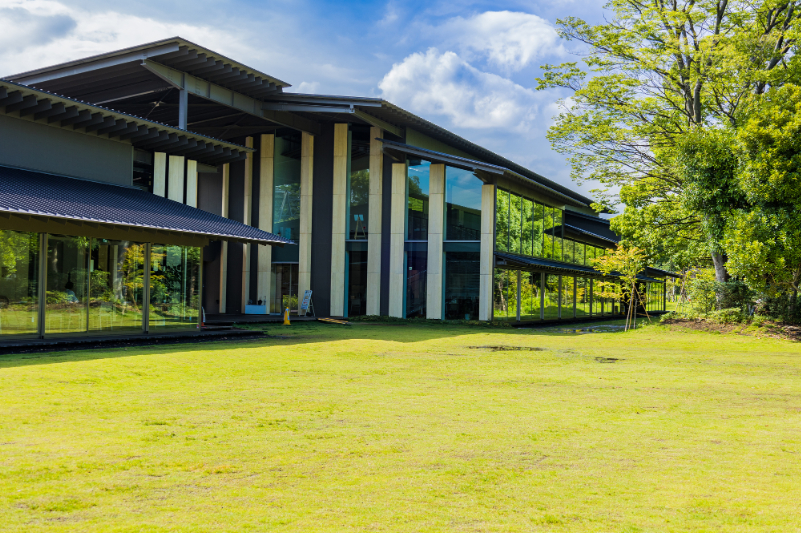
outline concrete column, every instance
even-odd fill
[[[335,124],[334,129],[333,179],[332,242],[331,273],[330,316],[343,316],[345,307],[345,281],[346,275],[345,254],[345,241],[348,221],[346,220],[347,206],[347,172],[349,155],[348,150],[348,124]]]
[[[494,184],[484,184],[482,188],[481,217],[480,256],[479,318],[479,320],[492,320],[493,299],[494,240],[495,212],[495,200],[496,188]]]
[[[393,163],[392,169],[391,213],[390,244],[389,289],[389,316],[403,318],[404,288],[404,280],[406,275],[404,258],[405,254],[404,249],[406,227],[406,190],[407,168],[405,163]]]
[[[373,127],[370,131],[369,195],[368,216],[368,240],[367,273],[366,315],[380,315],[381,259],[382,227],[382,194],[383,172],[383,160],[382,143],[376,138],[382,138],[382,129]]]
[[[274,158],[275,138],[274,134],[263,134],[260,138],[260,164],[259,229],[272,233],[273,225],[274,166]],[[270,310],[271,292],[270,280],[272,247],[259,245],[258,249],[257,299],[262,299],[267,308],[267,314]]]
[[[443,281],[443,264],[444,258],[443,254],[445,195],[445,164],[431,164],[429,176],[429,211],[427,264],[426,283],[427,287],[426,302],[426,319],[442,319]]]
[[[177,156],[169,155],[168,182],[167,198],[180,203],[184,203],[184,189],[185,167],[185,158],[182,156]]]
[[[186,167],[186,205],[196,208],[198,199],[198,182],[197,161],[193,160],[187,160]]]
[[[298,290],[298,306],[302,301],[305,291],[311,289],[311,278],[312,226],[313,206],[312,202],[313,188],[314,137],[303,131],[301,146],[301,187],[300,210],[299,247]]]
[[[253,154],[248,152],[245,159],[244,182],[244,198],[243,223],[247,225],[251,225],[252,202],[252,186]],[[242,277],[242,289],[241,312],[244,313],[245,307],[248,303],[250,291],[250,262],[251,244],[245,243],[242,248],[243,252]],[[249,148],[253,148],[253,137],[247,137],[245,146]]]
[[[153,188],[153,194],[164,197],[166,194],[166,166],[167,158],[166,153],[160,152],[154,152],[154,165]]]
[[[219,305],[219,313],[227,313],[227,285],[228,263],[228,241],[223,239],[221,249],[220,274]],[[221,207],[221,216],[228,218],[229,214],[229,197],[230,169],[229,164],[224,164],[223,167]]]

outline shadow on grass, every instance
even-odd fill
[[[313,322],[298,322],[288,326],[272,324],[242,325],[248,329],[263,331],[267,336],[251,338],[207,339],[201,340],[189,338],[185,341],[148,345],[136,344],[108,347],[0,355],[0,373],[3,369],[25,366],[77,362],[138,356],[151,353],[178,352],[202,352],[208,354],[211,363],[219,352],[237,349],[255,349],[354,340],[373,340],[409,343],[480,334],[494,334],[528,337],[539,335],[556,336],[574,336],[592,333],[622,333],[622,321],[579,323],[520,328],[428,323],[420,321],[413,323],[357,323],[347,326],[324,324]]]

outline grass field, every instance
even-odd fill
[[[287,336],[263,340],[0,357],[0,531],[416,531],[597,531],[601,532],[676,531],[801,531],[801,345],[786,341],[645,327],[633,332],[578,335],[569,332],[436,326],[355,325],[347,327],[297,323],[288,328],[270,327],[268,332]],[[489,346],[526,347],[540,350],[492,351]]]

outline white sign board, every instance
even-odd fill
[[[312,294],[312,290],[306,290],[304,294],[304,296],[301,303],[300,309],[306,311],[308,310]]]

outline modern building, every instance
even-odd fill
[[[593,259],[617,242],[617,237],[591,207],[592,200],[382,99],[291,93],[289,84],[178,37],[5,77],[0,84],[0,334],[41,336],[127,331],[154,332],[163,327],[195,327],[201,307],[207,314],[278,313],[287,306],[297,311],[300,298],[309,289],[316,316],[380,315],[409,318],[532,321],[565,320],[621,314],[621,303],[605,297],[616,278],[602,276],[590,266]],[[642,279],[651,312],[664,309],[664,272],[650,269]]]

